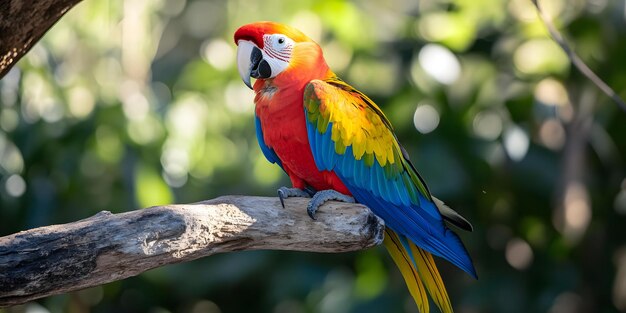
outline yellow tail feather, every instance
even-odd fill
[[[420,312],[424,313],[429,312],[429,304],[425,290],[427,290],[434,302],[443,313],[452,313],[453,311],[449,298],[441,277],[431,254],[416,246],[411,242],[405,239],[409,246],[411,251],[407,251],[404,246],[399,235],[389,229],[385,230],[386,235],[384,241],[385,245],[402,274],[407,286],[417,305]]]
[[[419,312],[429,312],[429,302],[422,282],[407,252],[403,247],[396,233],[386,228],[385,233],[384,243],[394,261],[398,267],[406,283],[408,288],[418,307]]]
[[[441,277],[431,254],[418,247],[412,243],[409,244],[417,267],[417,270],[428,292],[435,303],[443,313],[452,313],[453,311],[451,303]]]

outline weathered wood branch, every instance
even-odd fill
[[[37,228],[0,238],[0,307],[15,305],[46,296],[67,292],[123,279],[163,265],[184,262],[217,253],[244,250],[270,249],[321,252],[344,252],[364,249],[382,243],[384,223],[363,205],[330,202],[321,207],[314,221],[306,215],[307,199],[291,198],[286,200],[286,208],[282,208],[277,198],[238,196],[225,196],[208,201],[192,204],[158,206],[146,209],[117,214],[104,211],[84,220],[66,224]]]
[[[82,0],[36,0],[32,1],[14,0],[4,0],[0,2],[0,79],[4,76],[22,56],[26,54],[55,23],[68,11]]]

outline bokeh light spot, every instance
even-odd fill
[[[4,131],[9,132],[13,131],[17,126],[19,122],[19,116],[17,112],[12,108],[5,108],[0,110],[0,126]]]
[[[418,56],[419,64],[424,70],[424,71],[441,84],[449,85],[456,81],[459,77],[461,73],[461,66],[456,56],[449,50],[441,45],[433,44],[428,44],[420,50]]]
[[[170,187],[182,187],[187,181],[190,161],[187,150],[177,146],[176,144],[173,144],[169,141],[164,147],[164,151],[161,155],[161,162],[164,172],[163,178]]]
[[[123,111],[127,119],[136,121],[139,120],[143,120],[148,114],[150,110],[150,105],[146,97],[142,93],[137,90],[138,86],[133,82],[128,81],[127,83],[122,86],[122,105]]]
[[[222,312],[218,305],[215,303],[211,301],[207,300],[201,300],[197,302],[196,302],[193,306],[190,313],[220,313]]]
[[[349,64],[352,59],[353,53],[352,49],[343,45],[337,40],[333,40],[324,45],[323,49],[325,57],[330,68],[337,72],[341,72],[345,70]]]
[[[569,67],[569,60],[565,54],[557,44],[552,39],[546,38],[540,39],[532,39],[520,45],[514,53],[513,57],[515,66],[521,73],[529,75],[536,75],[554,73],[564,73]]]
[[[591,206],[590,199],[587,188],[580,182],[575,181],[570,183],[566,186],[563,204],[563,223],[555,226],[563,233],[566,240],[571,243],[577,242],[587,229],[591,219]]]
[[[532,249],[528,243],[522,239],[518,238],[513,238],[507,243],[505,253],[505,257],[508,263],[514,268],[519,270],[523,270],[527,268],[532,263],[533,259],[533,253]]]
[[[40,305],[41,304],[34,303],[30,302],[32,303],[29,303],[25,306],[24,311],[26,313],[50,313],[50,311],[46,308]]]
[[[550,307],[549,313],[579,313],[585,311],[581,308],[583,304],[581,297],[575,293],[569,292],[563,292],[556,297],[551,308]]]
[[[451,48],[457,51],[461,51],[465,49],[475,40],[476,34],[476,23],[470,18],[463,14],[457,14],[450,12],[430,12],[422,16],[415,25],[416,31],[425,39],[429,41],[442,43]]]
[[[413,119],[414,125],[415,127],[420,133],[425,134],[429,133],[436,129],[439,124],[440,120],[440,116],[436,109],[432,106],[428,104],[421,104],[416,108]]]
[[[547,147],[553,150],[558,150],[562,149],[565,143],[566,135],[565,130],[563,126],[558,120],[554,119],[548,119],[541,124],[539,131],[539,137],[542,143]]]
[[[503,126],[503,122],[501,117],[498,113],[491,111],[482,111],[475,115],[472,125],[474,133],[478,136],[484,139],[489,140],[494,140],[499,137],[502,132]]]
[[[24,160],[20,151],[16,145],[12,142],[0,131],[0,170],[3,170],[9,173],[21,173],[24,167]]]
[[[204,60],[212,66],[219,70],[223,71],[229,69],[233,65],[234,57],[235,52],[233,46],[222,39],[217,39],[204,43],[201,49],[201,55]]]
[[[536,9],[530,1],[522,0],[512,0],[508,2],[508,10],[512,16],[523,22],[528,22],[533,21],[537,19],[537,14]]]
[[[537,100],[543,104],[547,105],[560,106],[568,106],[568,95],[566,90],[562,83],[552,78],[547,78],[540,81],[535,88],[534,96]]]
[[[13,174],[6,180],[5,185],[6,192],[11,196],[14,197],[19,197],[25,193],[26,189],[26,183],[23,178],[19,175],[15,174]]]
[[[505,131],[504,136],[504,146],[507,153],[510,158],[515,161],[521,161],[526,155],[530,144],[528,135],[526,133],[523,129],[517,126],[511,126]]]
[[[307,10],[298,12],[294,15],[290,24],[291,26],[296,28],[305,33],[308,37],[317,42],[321,42],[322,38],[322,23],[319,17],[315,14]]]
[[[87,88],[81,87],[76,87],[69,90],[68,100],[69,112],[73,117],[77,118],[82,119],[88,116],[93,110],[95,106],[95,102],[94,97],[91,92]]]
[[[247,113],[252,114],[254,109],[254,93],[249,92],[249,89],[245,85],[238,81],[227,84],[224,93],[225,102],[226,106],[230,111],[238,113]]]

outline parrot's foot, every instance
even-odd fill
[[[304,190],[297,188],[280,187],[277,192],[282,206],[285,209],[284,200],[285,199],[289,197],[303,197],[310,198],[311,194],[305,190]]]
[[[350,203],[355,203],[355,199],[353,197],[345,195],[341,193],[334,190],[328,189],[330,190],[323,190],[316,193],[312,197],[312,198],[307,207],[307,212],[310,217],[315,220],[316,219],[315,214],[318,208],[328,201],[332,200],[336,200],[341,202]]]

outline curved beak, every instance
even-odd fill
[[[252,90],[251,79],[251,72],[252,66],[251,55],[254,48],[259,49],[252,42],[245,40],[238,40],[237,59],[237,65],[240,76],[245,84]]]
[[[238,71],[240,76],[246,85],[251,89],[253,89],[251,83],[251,78],[267,78],[271,76],[271,68],[268,62],[264,60],[262,51],[253,43],[247,40],[238,40],[237,61]]]

